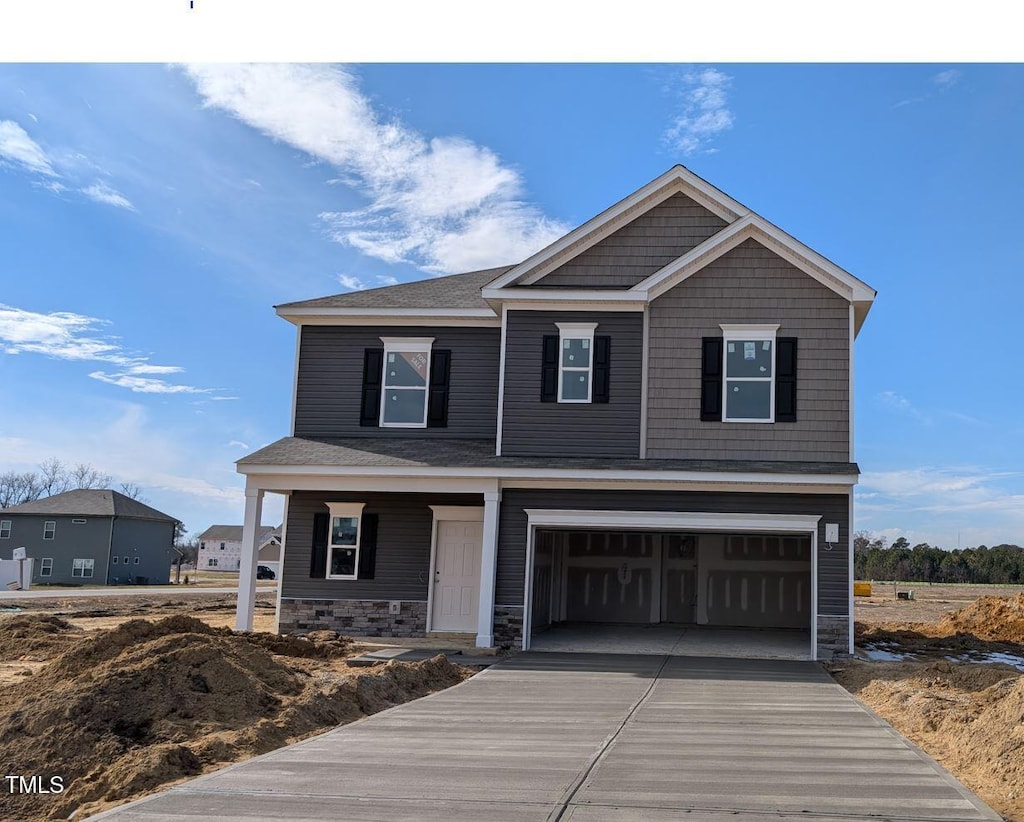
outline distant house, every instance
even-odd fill
[[[243,527],[239,525],[212,525],[199,536],[200,543],[198,555],[197,569],[220,571],[239,571],[240,563]],[[261,526],[259,534],[259,564],[267,565],[276,571],[280,557],[281,527]]]
[[[14,548],[26,547],[28,556],[34,559],[33,584],[165,584],[169,582],[169,568],[176,554],[173,548],[175,518],[113,490],[101,489],[79,489],[0,510],[0,557],[9,559]]]

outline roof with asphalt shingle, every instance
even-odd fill
[[[105,489],[77,489],[26,503],[1,510],[5,514],[41,514],[73,516],[114,516],[141,519],[162,520],[176,523],[177,519],[116,491]]]
[[[243,525],[212,525],[197,537],[203,541],[207,541],[216,542],[220,541],[229,542],[242,542]],[[261,540],[265,538],[269,533],[277,530],[272,526],[261,526],[259,533]]]
[[[485,309],[489,307],[481,296],[481,288],[510,269],[514,266],[501,267],[433,278],[395,285],[363,290],[308,300],[287,303],[276,306],[277,310],[299,308],[449,308]]]
[[[458,440],[434,438],[359,438],[319,439],[288,437],[277,441],[238,461],[241,466],[317,465],[343,467],[513,468],[631,471],[684,471],[843,475],[860,473],[856,463],[734,460],[529,457],[494,456],[494,440]]]

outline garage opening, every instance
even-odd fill
[[[538,650],[579,650],[808,658],[811,654],[811,538],[809,534],[703,533],[676,531],[559,529],[539,528],[535,531],[531,619],[531,647]]]

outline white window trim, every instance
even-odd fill
[[[597,323],[555,323],[559,330],[558,371],[558,402],[570,404],[584,404],[592,402],[593,386],[594,348],[594,333],[598,325]],[[589,359],[587,368],[582,368],[563,365],[562,354],[565,340],[588,340]],[[564,399],[563,394],[563,377],[566,370],[572,373],[586,371],[588,376],[588,391],[586,399]]]
[[[723,334],[722,357],[722,422],[733,423],[750,423],[763,424],[775,422],[775,398],[777,377],[775,364],[776,348],[776,338],[779,324],[720,324]],[[770,386],[769,401],[769,418],[730,418],[727,413],[728,385],[730,379],[727,372],[728,350],[728,342],[745,341],[770,341],[772,345],[772,370],[770,379],[755,377],[732,377],[733,381],[761,382],[768,381]]]
[[[111,558],[111,564],[119,564],[119,559],[118,555],[113,555]]]
[[[43,540],[51,540],[55,539],[55,535],[56,521],[44,521]],[[53,526],[51,528],[47,526]],[[49,531],[49,537],[47,534]]]
[[[0,520],[0,539],[6,539],[10,538],[12,527],[12,520]]]
[[[347,580],[354,580],[358,579],[360,548],[362,533],[362,513],[366,503],[327,503],[329,510],[328,539],[325,575],[326,579]],[[333,520],[337,517],[357,517],[356,538],[354,546],[335,546],[332,541],[333,537]],[[352,575],[334,575],[330,573],[333,551],[335,547],[346,549],[354,548],[355,552]]]
[[[40,562],[39,577],[48,577],[52,576],[53,558],[41,558]]]
[[[379,427],[386,428],[426,428],[429,405],[429,400],[431,357],[432,348],[435,338],[407,338],[381,337],[384,349],[381,378],[381,392],[379,422]],[[424,398],[423,407],[423,418],[421,423],[403,423],[385,422],[387,382],[387,370],[388,354],[402,352],[426,353],[427,359],[425,384],[422,389]],[[390,386],[404,390],[419,390],[419,386]]]
[[[95,560],[90,558],[74,558],[73,563],[72,578],[92,579],[94,575],[95,565]],[[75,572],[76,570],[82,572],[77,574]],[[81,566],[76,565],[81,562]],[[86,575],[86,569],[88,572]]]

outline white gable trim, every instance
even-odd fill
[[[651,300],[661,295],[749,239],[754,239],[835,293],[852,302],[872,302],[876,293],[869,286],[758,216],[750,213],[636,285],[629,290],[644,299]]]
[[[734,200],[681,165],[677,165],[651,182],[524,261],[490,283],[487,290],[500,289],[515,283],[530,285],[545,276],[568,259],[590,248],[629,222],[677,193],[683,193],[727,222],[731,223],[750,212],[746,207]]]

